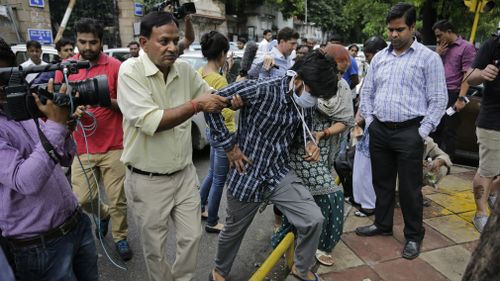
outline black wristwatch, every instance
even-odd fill
[[[457,99],[464,102],[465,104],[469,103],[469,99],[465,96],[459,96]]]

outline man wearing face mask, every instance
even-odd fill
[[[224,124],[224,120],[221,114],[214,113],[205,115],[211,134],[224,148],[231,166],[228,176],[227,209],[227,217],[224,229],[219,235],[218,247],[215,262],[215,268],[211,273],[212,280],[226,280],[246,231],[263,201],[273,203],[297,229],[298,241],[292,273],[301,279],[312,280],[320,280],[309,270],[313,263],[320,236],[323,216],[314,199],[288,165],[289,150],[294,138],[297,134],[304,138],[305,151],[304,160],[316,162],[319,158],[319,150],[312,135],[312,112],[318,97],[329,98],[337,91],[337,71],[335,62],[318,50],[311,53],[294,65],[287,75],[267,80],[248,80],[231,85],[218,92],[219,96],[230,97],[238,93],[244,101],[245,106],[241,110],[238,137],[231,135]]]
[[[356,233],[361,236],[392,235],[396,180],[399,176],[399,197],[405,225],[404,234],[407,241],[402,254],[403,258],[415,259],[420,254],[420,246],[425,234],[423,223],[422,168],[423,164],[424,140],[437,126],[445,111],[447,100],[446,84],[443,64],[437,54],[415,40],[414,36],[416,17],[416,10],[411,4],[399,3],[390,9],[386,18],[388,33],[391,45],[382,50],[375,55],[364,81],[361,97],[361,111],[370,135],[369,150],[371,156],[372,178],[376,196],[375,215],[374,224],[357,228]]]
[[[85,211],[100,216],[96,230],[96,238],[102,238],[107,235],[109,222],[111,219],[113,239],[117,250],[122,259],[126,261],[133,257],[127,239],[128,234],[127,213],[127,203],[124,190],[125,167],[120,160],[123,149],[122,115],[117,103],[117,82],[120,63],[117,59],[106,55],[102,52],[104,30],[101,24],[92,19],[84,18],[75,23],[76,43],[80,53],[70,58],[70,60],[88,60],[92,66],[88,69],[81,69],[77,74],[69,75],[68,80],[82,80],[100,75],[106,75],[111,99],[111,107],[93,107],[86,110],[95,116],[96,127],[94,131],[78,128],[73,135],[77,144],[77,152],[81,159],[82,166],[76,156],[71,168],[72,172],[71,179],[73,190],[77,196],[80,204]],[[102,200],[98,200],[98,194],[99,188],[96,182],[102,180],[109,204],[105,204]],[[93,121],[89,116],[83,116],[82,123],[89,126]],[[55,82],[62,82],[63,76],[61,72],[57,70]],[[90,177],[88,183],[86,177]]]

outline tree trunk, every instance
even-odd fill
[[[500,280],[500,204],[500,200],[497,200],[494,209],[491,213],[488,221],[480,237],[479,243],[477,247],[474,251],[471,257],[468,265],[465,271],[462,281],[489,281]]]

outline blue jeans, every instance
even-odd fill
[[[13,247],[13,251],[15,259],[17,274],[24,281],[42,280],[81,281],[91,281],[98,280],[97,259],[97,255],[96,248],[92,234],[90,218],[86,215],[82,214],[80,220],[71,232],[63,236],[44,242],[46,243],[23,247]]]
[[[211,144],[210,155],[210,164],[208,174],[203,181],[200,190],[200,194],[202,207],[202,211],[204,211],[208,200],[208,211],[207,226],[213,226],[217,225],[219,217],[218,218],[218,213],[220,202],[222,195],[229,168],[229,162],[223,148],[212,141],[208,132],[206,132]]]

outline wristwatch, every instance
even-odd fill
[[[469,103],[469,99],[465,96],[459,96],[457,99],[464,102],[465,104]]]

